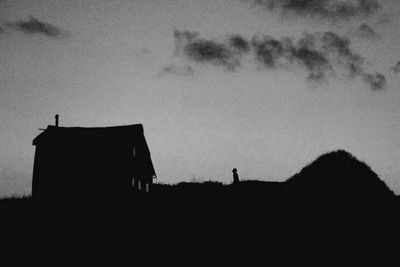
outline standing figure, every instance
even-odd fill
[[[239,182],[239,176],[237,172],[237,170],[235,167],[232,171],[233,175],[233,184],[238,184]]]

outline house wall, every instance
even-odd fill
[[[58,167],[57,157],[54,155],[52,147],[47,145],[37,146],[35,152],[34,167],[32,185],[32,196],[35,198],[43,198],[52,197],[58,194],[57,186],[57,173]]]
[[[94,198],[116,198],[129,196],[133,193],[132,180],[133,177],[139,177],[149,179],[155,174],[151,160],[150,153],[143,135],[141,136],[136,136],[132,142],[128,144],[125,139],[117,140],[113,140],[113,142],[104,142],[104,140],[95,140],[78,144],[75,142],[71,144],[56,141],[47,143],[37,144],[35,153],[33,179],[32,186],[32,194],[34,198],[64,198],[71,199]],[[135,158],[133,151],[135,147]]]

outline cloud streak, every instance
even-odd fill
[[[230,37],[229,38],[229,46],[241,53],[245,53],[249,52],[250,48],[250,44],[246,39],[239,35],[234,35]]]
[[[208,40],[203,38],[200,38],[197,32],[184,31],[180,31],[175,28],[174,33],[176,48],[176,53],[183,56],[192,61],[205,64],[208,63],[215,65],[222,66],[232,71],[241,65],[240,64],[237,51],[245,50],[245,46],[240,39],[234,39],[234,49],[224,43],[212,40]]]
[[[364,60],[362,56],[357,53],[353,52],[350,46],[350,40],[337,34],[333,32],[325,32],[322,37],[322,50],[334,57],[336,59],[337,63],[341,65],[347,72],[349,76],[354,77],[360,75],[364,72],[362,67]]]
[[[382,90],[386,88],[386,78],[383,74],[379,73],[372,74],[364,73],[363,76],[364,81],[368,84],[369,84],[371,89],[376,91],[378,90]]]
[[[381,6],[377,0],[244,0],[242,1],[250,3],[255,6],[264,8],[265,10],[278,12],[284,15],[290,14],[302,17],[315,17],[325,19],[350,19],[356,17],[366,17],[376,13]]]
[[[191,76],[194,74],[194,70],[192,66],[187,65],[183,66],[179,66],[172,64],[170,64],[164,67],[163,67],[159,74],[159,76],[171,75],[178,76]]]
[[[39,34],[44,35],[48,37],[55,38],[60,38],[68,36],[68,34],[52,24],[43,22],[37,19],[32,16],[30,16],[29,20],[25,20],[25,21],[22,20],[11,23],[8,23],[8,26],[13,27],[13,28],[26,34]]]
[[[334,32],[314,33],[304,32],[302,36],[297,39],[290,37],[275,38],[269,35],[255,36],[248,40],[240,35],[233,35],[225,41],[210,40],[200,37],[198,32],[182,31],[175,30],[174,34],[176,46],[176,55],[181,56],[190,61],[205,64],[209,64],[217,66],[222,66],[231,71],[235,71],[242,66],[241,61],[244,56],[252,56],[257,64],[262,68],[267,70],[276,69],[286,69],[299,68],[304,70],[307,74],[308,81],[317,82],[326,81],[329,74],[333,74],[339,71],[348,77],[352,78],[359,77],[374,90],[380,90],[385,88],[386,82],[385,76],[380,73],[373,74],[366,72],[363,66],[365,60],[362,56],[351,49],[351,43],[348,38],[341,36]],[[171,68],[170,72],[176,71]]]

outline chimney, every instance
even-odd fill
[[[55,116],[55,126],[58,127],[59,127],[59,116],[57,113]]]

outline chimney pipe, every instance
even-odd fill
[[[59,116],[57,113],[55,116],[55,126],[58,127],[59,127]]]

